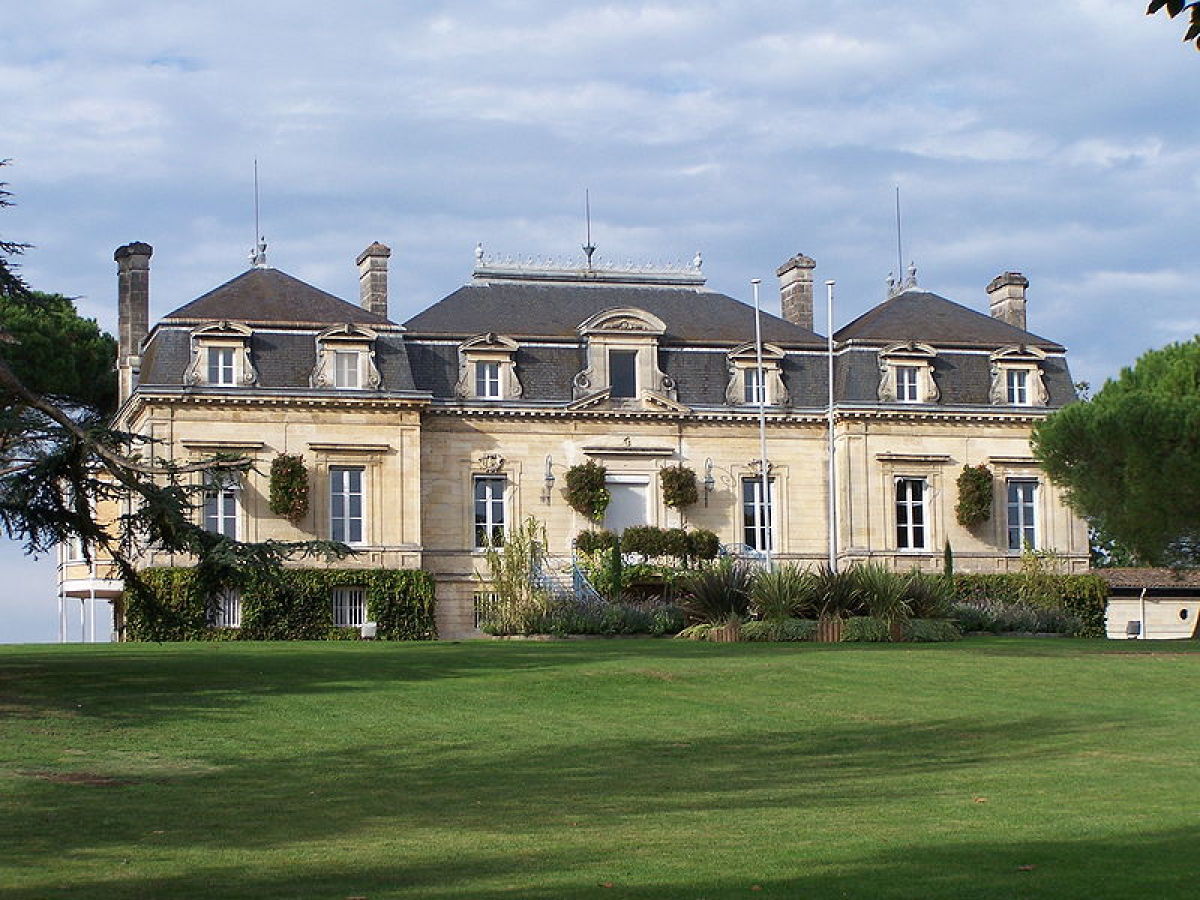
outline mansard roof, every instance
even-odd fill
[[[305,326],[351,323],[363,325],[389,325],[388,319],[312,286],[279,270],[267,267],[254,267],[165,316],[163,324],[192,323],[219,320],[230,320],[259,325],[292,325]]]
[[[941,347],[995,348],[1006,345],[1030,345],[1054,352],[1064,352],[1063,346],[988,315],[979,312],[933,293],[911,289],[898,293],[835,332],[835,339],[840,342],[890,343],[914,341]]]
[[[466,337],[492,331],[518,338],[565,339],[577,342],[579,325],[608,309],[635,308],[652,314],[664,322],[666,329],[660,340],[661,345],[697,344],[711,346],[740,345],[754,336],[754,308],[733,298],[702,287],[675,285],[506,281],[479,280],[464,286],[403,324],[410,336]],[[824,339],[810,330],[765,313],[762,317],[763,339],[788,347],[823,347]]]

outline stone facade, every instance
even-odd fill
[[[358,260],[363,278],[361,305],[352,305],[261,265],[163,318],[136,347],[121,345],[129,373],[124,382],[120,426],[157,439],[157,453],[180,462],[219,452],[241,453],[254,463],[234,495],[236,513],[221,524],[243,540],[349,537],[360,552],[340,566],[426,568],[437,581],[439,633],[448,638],[474,635],[473,597],[482,587],[478,528],[509,527],[531,515],[546,525],[551,555],[568,556],[574,536],[589,525],[563,498],[566,471],[587,459],[601,462],[622,499],[621,522],[711,529],[727,545],[761,544],[763,532],[746,528],[746,515],[762,514],[758,399],[745,355],[754,335],[753,309],[705,288],[699,268],[651,271],[505,265],[478,256],[472,281],[400,326],[387,320],[387,248],[374,243]],[[913,284],[835,334],[836,556],[841,564],[872,558],[899,569],[939,570],[947,541],[960,571],[1006,571],[1016,567],[1024,543],[1057,551],[1073,572],[1087,568],[1087,534],[1032,459],[1028,437],[1037,419],[1074,398],[1063,348],[1011,324],[1017,289],[1024,316],[1024,277],[1006,272],[1003,318],[984,315],[918,289]],[[773,558],[815,565],[830,558],[826,339],[812,332],[812,260],[799,254],[778,270],[787,319],[763,315],[767,391],[763,410],[771,484],[770,539]],[[310,472],[311,510],[296,526],[267,509],[269,466],[278,452],[302,455]],[[955,520],[956,480],[964,465],[981,464],[996,475],[992,518],[978,529],[966,530]],[[657,472],[679,463],[692,468],[703,486],[700,501],[682,513],[663,504]],[[63,595],[98,587],[65,555],[60,572]],[[148,262],[151,248],[139,243],[117,252],[123,280],[131,257]],[[186,563],[151,551],[144,565]],[[109,576],[103,587],[110,597],[121,587]],[[351,522],[350,502],[362,504],[361,516]]]

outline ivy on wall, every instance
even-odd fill
[[[213,594],[203,586],[192,568],[152,568],[141,573],[146,589],[126,594],[126,635],[132,641],[236,640],[320,640],[357,639],[359,629],[333,626],[331,592],[338,587],[362,587],[365,591],[367,621],[377,622],[377,638],[388,640],[436,640],[434,579],[421,570],[394,569],[340,569],[286,568],[267,578],[250,576],[230,587],[239,590],[243,609],[240,629],[220,629],[210,626]]]
[[[293,525],[297,525],[307,515],[309,507],[309,481],[307,469],[301,456],[280,453],[272,461],[270,470],[269,507],[272,513],[285,516]]]
[[[606,486],[607,468],[593,460],[571,467],[566,474],[565,498],[571,507],[590,520],[601,521],[612,497]]]
[[[981,464],[977,466],[964,466],[957,479],[958,497],[956,512],[957,522],[967,528],[974,528],[990,519],[993,505],[993,475],[986,465]]]
[[[696,473],[690,468],[681,464],[676,466],[665,467],[660,470],[660,480],[664,504],[670,507],[681,510],[696,503],[699,498],[699,494]]]

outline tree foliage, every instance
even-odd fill
[[[1190,20],[1188,28],[1183,39],[1186,42],[1193,42],[1200,51],[1200,0],[1151,0],[1147,10],[1147,15],[1151,15],[1165,9],[1170,17],[1174,18],[1186,10],[1190,10]]]
[[[1198,338],[1144,354],[1133,367],[1126,367],[1116,380],[1110,380],[1092,399],[1065,407],[1037,426],[1033,436],[1034,449],[1050,478],[1066,489],[1068,502],[1108,539],[1117,542],[1144,563],[1178,565],[1200,563],[1200,342]]]
[[[135,564],[147,547],[195,558],[196,577],[213,591],[239,573],[276,571],[285,559],[315,555],[339,559],[350,551],[343,545],[325,541],[245,543],[205,530],[197,519],[206,472],[219,476],[246,470],[248,462],[224,455],[182,466],[154,459],[148,439],[114,429],[110,417],[116,400],[115,343],[89,320],[81,319],[66,298],[34,293],[16,273],[13,259],[29,245],[0,240],[0,532],[20,542],[28,554],[43,553],[72,538],[79,539],[87,557],[110,557],[131,591],[143,586]],[[11,205],[4,183],[0,183],[0,208]],[[103,519],[103,511],[125,510]]]

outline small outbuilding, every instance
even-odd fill
[[[1113,568],[1095,570],[1110,584],[1106,616],[1106,637],[1113,639],[1193,639],[1200,636],[1196,626],[1200,620],[1200,569],[1177,570],[1166,568]]]

